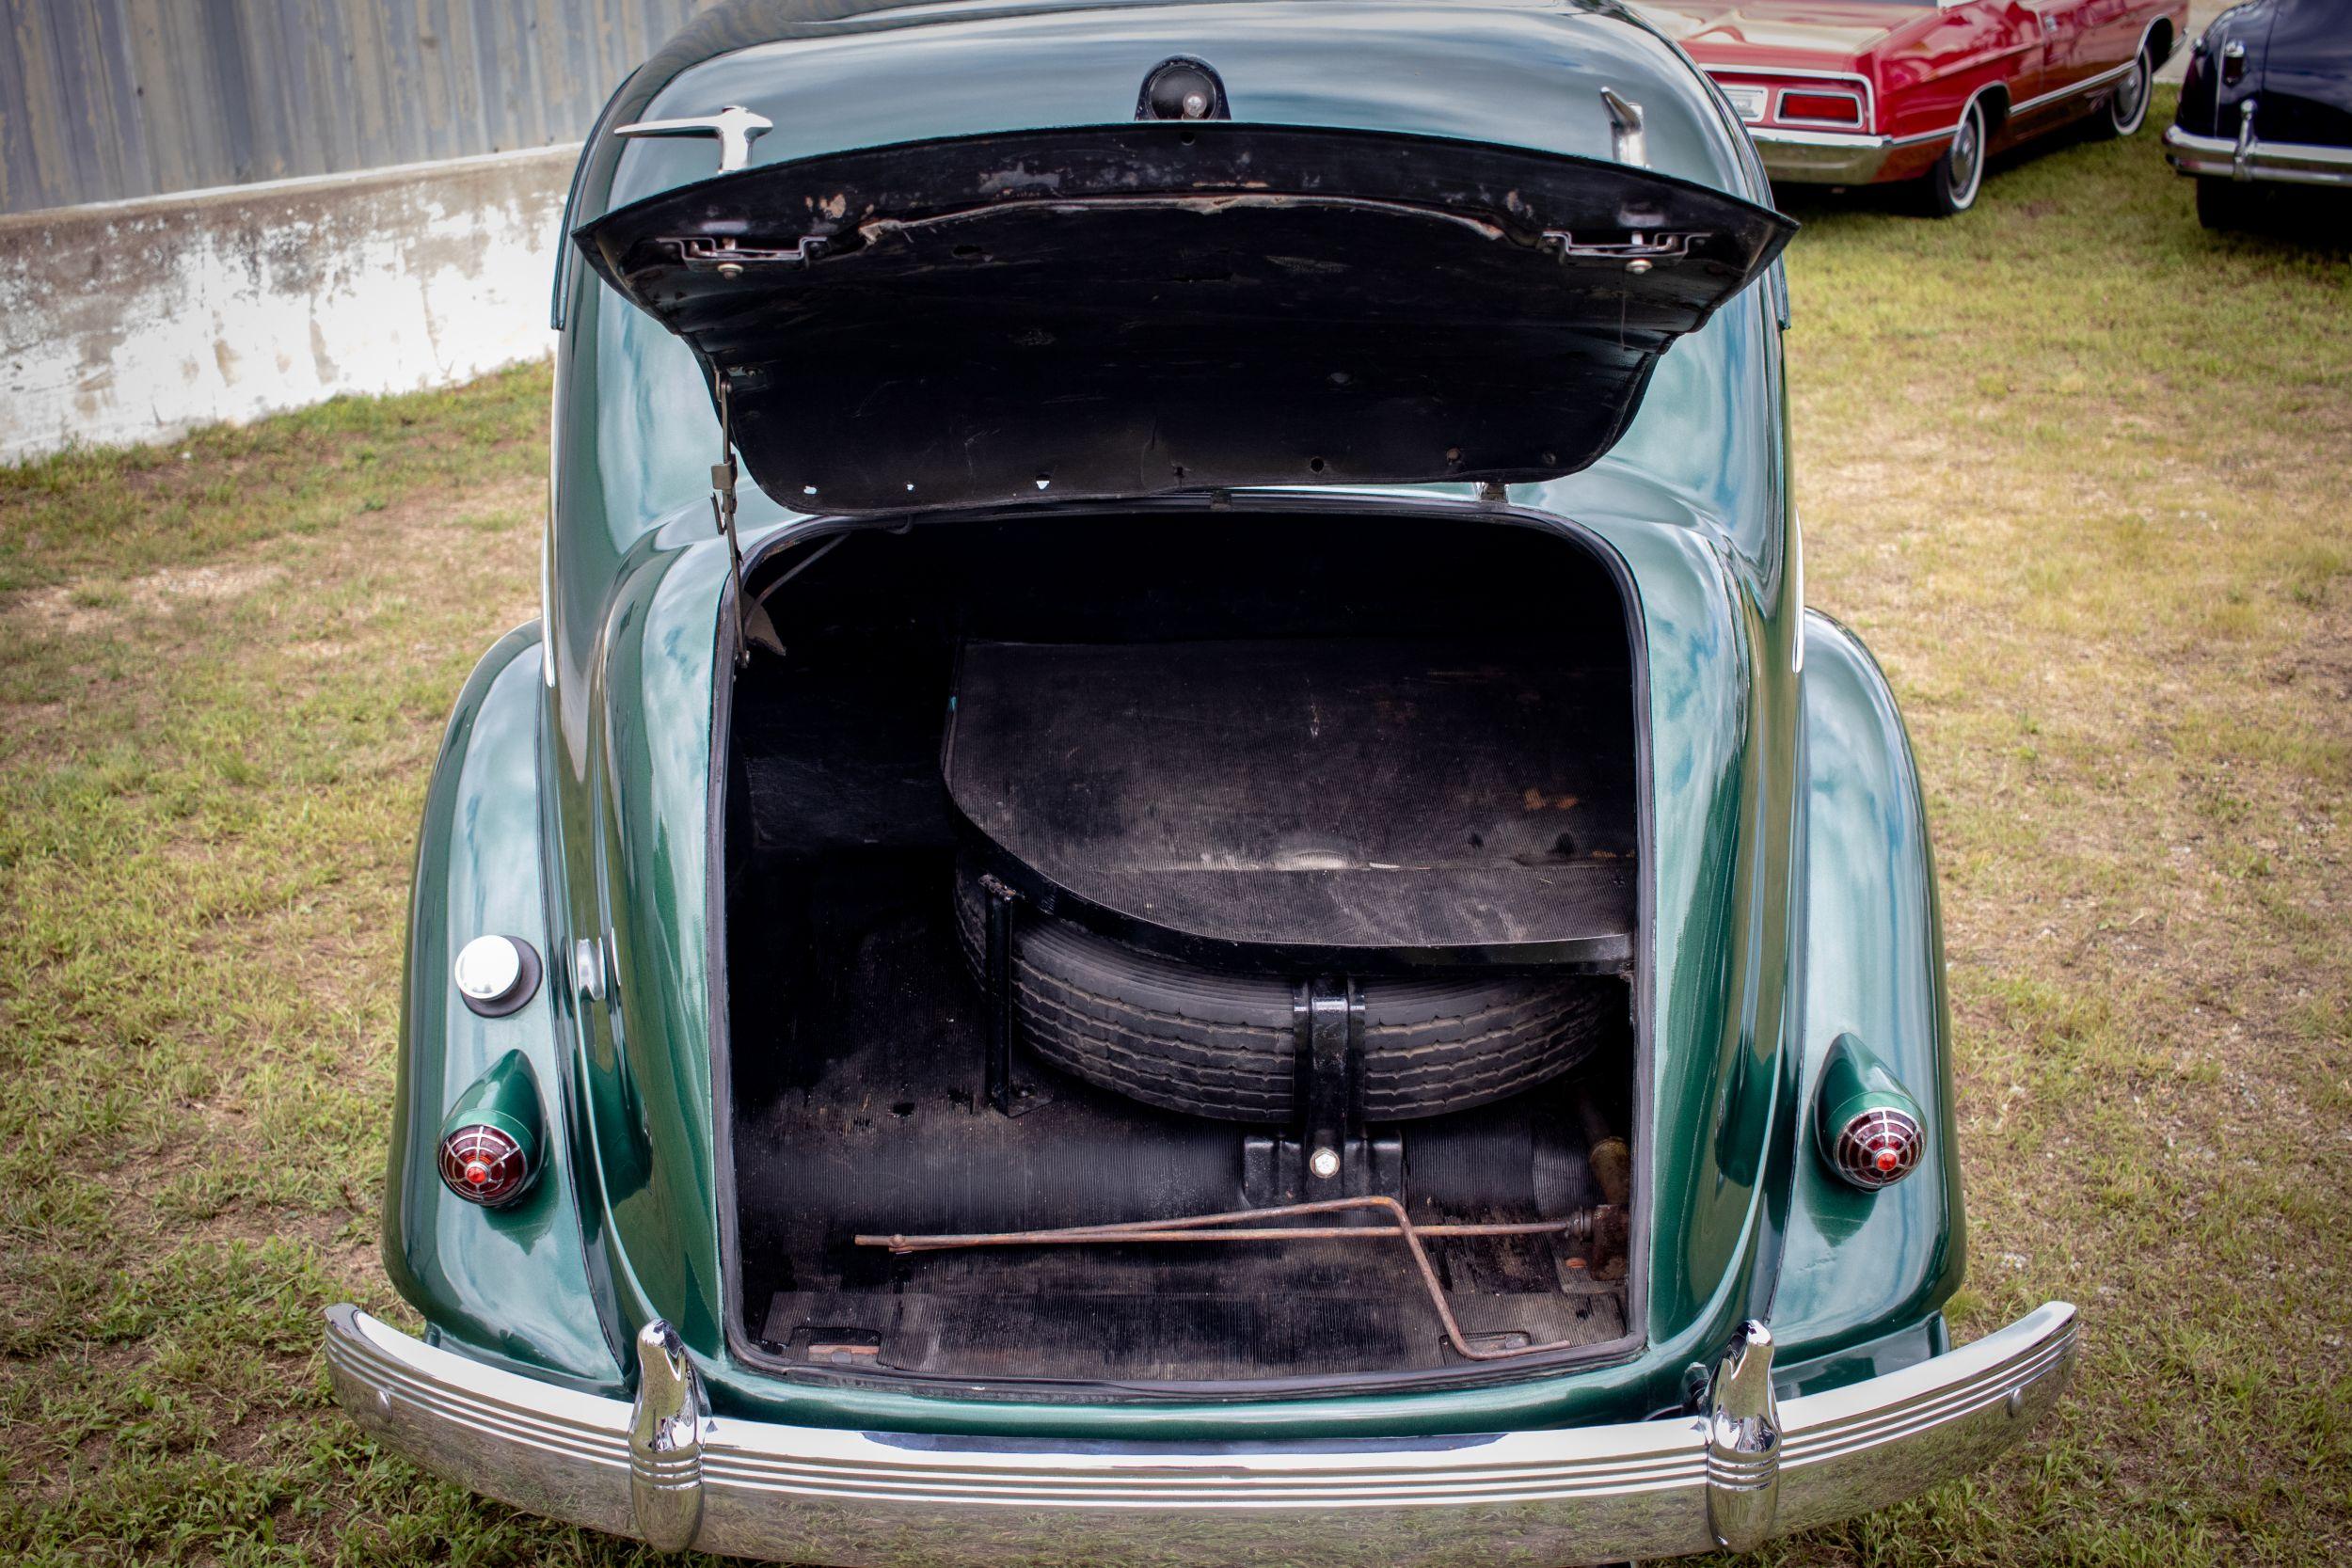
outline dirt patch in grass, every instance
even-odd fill
[[[11,610],[27,618],[42,630],[73,638],[111,628],[139,615],[167,615],[181,605],[213,606],[234,600],[282,577],[282,568],[263,562],[192,566],[163,569],[119,584],[97,578],[24,594]]]

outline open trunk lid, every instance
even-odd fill
[[[1609,450],[1631,420],[1657,357],[1767,268],[1796,227],[1779,214],[1715,189],[1627,165],[1422,135],[1200,121],[1027,132],[918,142],[760,166],[664,193],[598,217],[576,235],[598,275],[691,344],[713,380],[723,377],[734,441],[763,491],[806,510],[860,514],[1269,484],[1544,480],[1584,467]]]

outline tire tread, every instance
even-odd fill
[[[1235,974],[1179,963],[1051,918],[1028,914],[1017,924],[1014,942],[1015,1000],[1025,1040],[1040,1057],[1083,1080],[1171,1112],[1226,1120],[1280,1123],[1292,1119],[1295,1094],[1292,982],[1279,976]],[[1606,1037],[1612,1006],[1622,1006],[1619,986],[1607,977],[1476,971],[1454,976],[1363,982],[1365,1115],[1375,1122],[1413,1119],[1470,1108],[1523,1091],[1572,1069]],[[960,868],[956,900],[960,942],[976,979],[981,972],[983,935],[977,879]]]

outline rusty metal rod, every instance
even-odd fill
[[[856,1245],[886,1248],[898,1255],[987,1246],[1043,1244],[1099,1244],[1117,1242],[1215,1243],[1298,1240],[1389,1240],[1395,1232],[1389,1227],[1347,1226],[1230,1228],[1170,1228],[1159,1223],[1132,1222],[1115,1227],[1075,1227],[1026,1232],[910,1235],[857,1235]],[[1445,1238],[1566,1235],[1581,1241],[1590,1231],[1590,1220],[1581,1213],[1568,1220],[1524,1223],[1466,1224],[1415,1224],[1419,1236]]]
[[[1391,1229],[1361,1227],[1287,1227],[1263,1232],[1211,1228],[1252,1222],[1372,1208],[1403,1213],[1395,1200],[1377,1196],[1359,1196],[1179,1217],[1021,1231],[921,1235],[858,1235],[856,1244],[907,1251],[993,1245],[1041,1244],[1134,1239],[1167,1232],[1184,1232],[1184,1240],[1200,1231],[1203,1240],[1285,1238],[1380,1238],[1391,1233]],[[1594,1218],[1589,1210],[1560,1220],[1504,1224],[1421,1224],[1405,1218],[1402,1224],[1422,1236],[1486,1236],[1565,1233],[1589,1235]]]
[[[858,1235],[857,1245],[887,1247],[896,1254],[989,1246],[1371,1238],[1393,1235],[1405,1243],[1453,1349],[1467,1360],[1496,1361],[1574,1348],[1574,1341],[1558,1341],[1502,1350],[1473,1349],[1457,1323],[1422,1242],[1423,1237],[1565,1234],[1590,1236],[1594,1213],[1585,1210],[1563,1221],[1502,1225],[1418,1225],[1395,1198],[1375,1195],[1176,1218],[1039,1230],[962,1235]],[[1392,1223],[1387,1227],[1248,1227],[1246,1223],[1343,1212],[1375,1212]]]

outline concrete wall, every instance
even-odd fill
[[[577,142],[623,77],[709,0],[0,0],[0,212],[19,212]]]
[[[548,352],[548,293],[575,146],[365,172],[302,179],[0,217],[0,461],[23,460],[72,443],[112,444],[167,438],[199,423],[242,420],[345,393],[383,393],[448,384]]]
[[[337,395],[406,390],[449,383],[547,352],[548,303],[563,199],[580,138],[625,75],[710,0],[0,0],[0,463],[66,446],[167,438],[195,424],[248,419]]]

